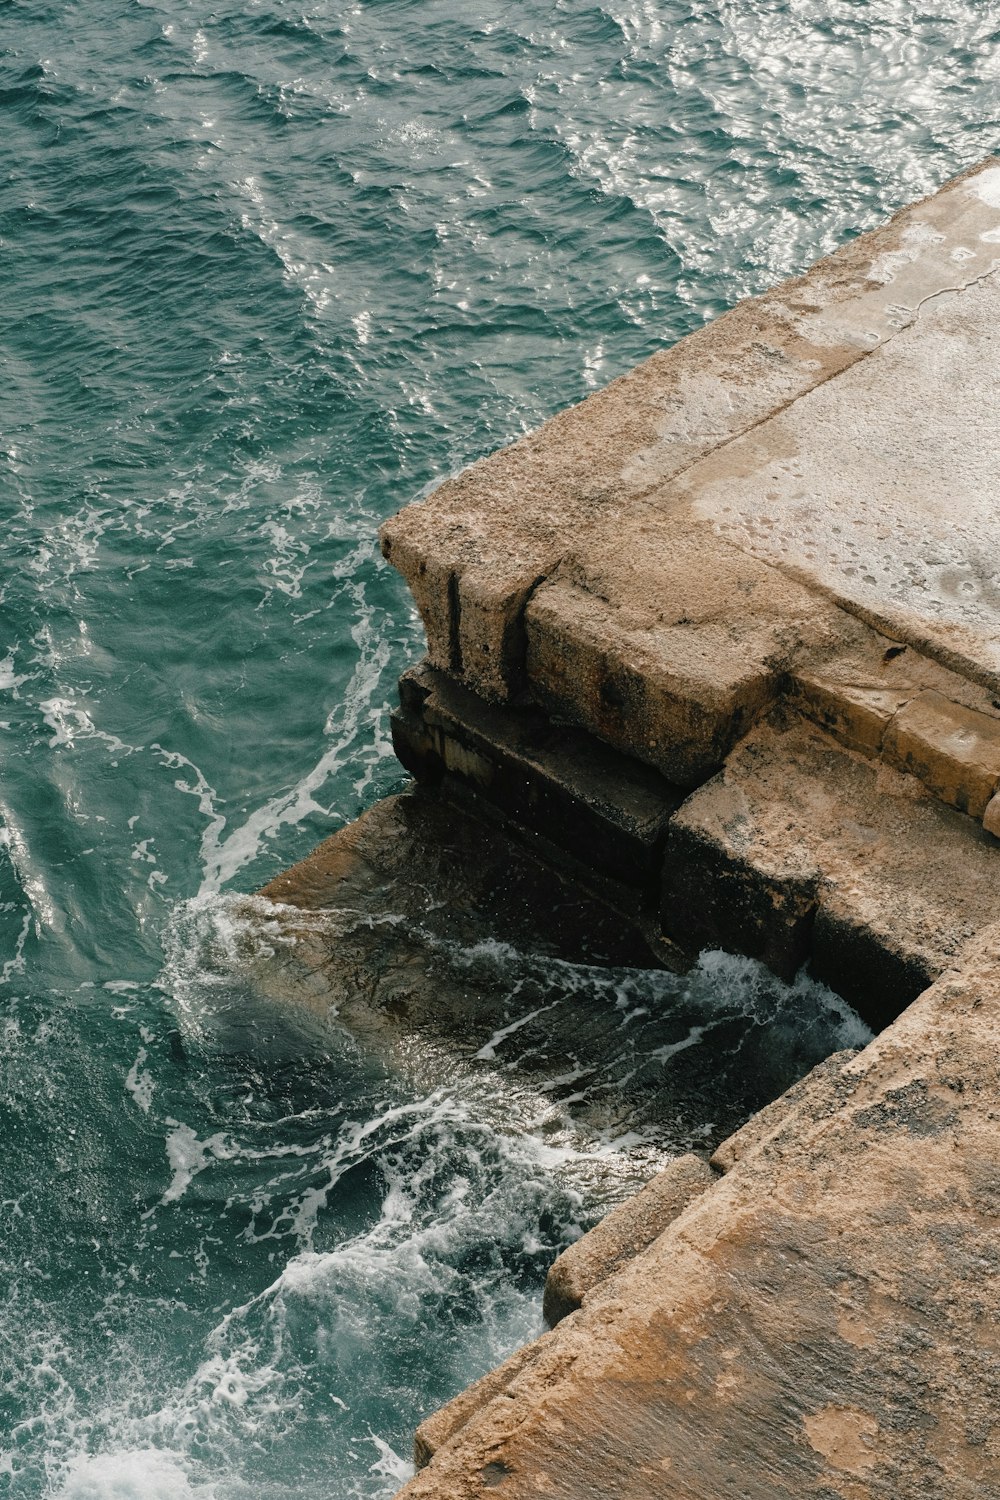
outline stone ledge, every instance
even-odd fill
[[[706,527],[685,527],[651,515],[623,546],[611,527],[606,546],[591,548],[586,567],[562,570],[535,592],[526,613],[526,677],[531,693],[547,712],[577,724],[689,790],[719,769],[730,749],[775,701],[794,655],[837,634],[838,614],[826,602],[713,537]]]
[[[420,780],[434,782],[449,773],[521,825],[567,851],[582,863],[628,885],[653,886],[658,878],[669,817],[684,795],[652,769],[628,759],[581,731],[551,721],[535,707],[500,708],[490,705],[445,674],[423,665],[405,674],[400,684],[400,708],[392,717],[393,744],[401,763]]]
[[[476,464],[385,524],[382,533],[384,554],[404,573],[422,613],[432,664],[458,672],[486,698],[505,699],[524,686],[524,613],[540,583],[565,562],[590,553],[590,529],[606,522],[619,531],[646,501],[702,515],[725,530],[740,548],[782,566],[795,550],[796,518],[785,524],[784,479],[791,477],[790,503],[801,504],[787,450],[768,445],[763,429],[813,392],[832,386],[895,343],[949,295],[975,288],[1000,262],[995,247],[998,216],[988,161],[817,264],[808,274],[740,306],[656,356],[511,447]],[[773,458],[786,468],[746,513],[732,490]],[[703,510],[714,470],[693,476],[702,459],[730,445],[722,497]],[[690,472],[703,491],[691,505],[684,487],[669,495],[671,482]],[[854,608],[869,608],[869,594],[840,578]],[[819,551],[799,548],[795,566],[809,574]],[[964,575],[946,583],[958,600]],[[853,571],[863,581],[869,558]]]
[[[715,1174],[702,1158],[691,1154],[677,1158],[633,1196],[610,1211],[599,1223],[560,1254],[549,1270],[544,1288],[543,1315],[550,1328],[583,1305],[588,1294],[660,1235],[696,1196],[715,1183]]]
[[[1000,1364],[994,1334],[1000,1310],[1000,1265],[996,1237],[1000,1184],[1000,1072],[1000,930],[993,928],[958,956],[958,963],[867,1049],[836,1066],[822,1087],[804,1088],[794,1109],[773,1108],[769,1127],[731,1155],[729,1172],[693,1201],[653,1243],[588,1295],[585,1305],[558,1325],[503,1393],[477,1410],[401,1493],[405,1500],[483,1500],[498,1493],[510,1500],[580,1500],[595,1495],[635,1500],[798,1500],[809,1493],[844,1500],[897,1500],[912,1496],[992,1500],[1000,1494]]]
[[[1000,782],[1000,719],[969,710],[929,690],[913,698],[894,715],[887,729],[883,753],[888,762],[917,776],[935,795],[974,818],[981,819]]]
[[[497,1397],[504,1395],[515,1380],[545,1352],[547,1335],[542,1335],[538,1340],[517,1350],[503,1363],[470,1385],[444,1406],[426,1418],[417,1428],[414,1439],[414,1462],[417,1469],[426,1467],[438,1449],[457,1435],[470,1419]]]
[[[974,933],[992,923],[1000,848],[974,821],[932,799],[915,780],[849,752],[803,720],[777,715],[750,734],[730,756],[723,771],[690,796],[671,822],[664,871],[662,922],[666,935],[692,950],[712,941],[760,959],[787,976],[808,958],[811,970],[845,996],[876,1029],[884,1025],[942,972]]]
[[[870,661],[841,659],[834,668],[798,669],[790,677],[789,701],[848,748],[916,776],[938,799],[981,822],[1000,781],[1000,710],[991,695],[911,651],[890,646],[888,664],[876,669]]]
[[[499,1489],[508,1499],[678,1496],[698,1500],[898,1499],[905,1494],[989,1496],[1000,1458],[996,1221],[1000,941],[993,923],[1000,836],[1000,594],[997,589],[1000,361],[1000,164],[988,162],[758,302],[746,304],[400,514],[383,529],[383,551],[407,575],[425,621],[432,664],[506,710],[498,716],[448,682],[408,684],[394,730],[401,754],[444,791],[490,798],[531,841],[540,819],[577,861],[609,864],[635,881],[616,914],[638,933],[666,831],[660,909],[663,933],[684,953],[720,941],[790,974],[804,959],[886,1033],[855,1059],[836,1059],[718,1149],[726,1170],[624,1266],[585,1285],[584,1262],[610,1266],[622,1215],[553,1274],[578,1308],[426,1438],[434,1457],[406,1494],[468,1500]],[[618,752],[632,759],[624,780],[658,772],[689,793],[679,806],[661,792],[648,818],[610,784],[626,763],[587,783],[588,758]]]

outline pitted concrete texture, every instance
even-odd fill
[[[997,451],[990,392],[996,388],[1000,346],[994,336],[1000,259],[1000,167],[992,160],[821,261],[807,275],[743,305],[661,353],[520,442],[468,469],[383,528],[383,550],[408,580],[424,619],[432,663],[460,675],[483,696],[503,699],[532,685],[528,646],[543,657],[545,632],[584,639],[594,627],[580,616],[579,597],[567,592],[565,617],[539,587],[560,577],[593,599],[596,615],[632,608],[632,598],[590,581],[616,552],[637,553],[650,515],[695,539],[697,570],[711,588],[731,564],[715,543],[720,532],[736,549],[834,599],[995,689],[998,679],[995,578]],[[721,682],[739,698],[741,680],[727,656]],[[667,607],[677,574],[667,573],[661,591]],[[715,649],[708,631],[702,653]]]
[[[831,984],[876,1028],[884,1025],[953,962],[969,938],[995,921],[1000,854],[995,839],[962,814],[943,805],[913,778],[846,751],[798,717],[779,712],[748,735],[731,754],[723,771],[692,794],[670,821],[663,877],[662,916],[665,933],[690,952],[716,944],[757,957],[788,978],[808,959],[811,971]]]
[[[959,291],[943,292],[925,302],[913,323],[863,361],[692,469],[659,503],[691,509],[735,545],[848,606],[883,629],[979,680],[996,692],[1000,687],[1000,423],[1000,277],[993,273]],[[995,233],[1000,247],[1000,196],[998,192]]]
[[[594,1500],[803,1500],[998,1500],[1000,1487],[1000,928],[978,936],[947,973],[862,1053],[832,1060],[715,1155],[726,1175],[697,1196],[648,1248],[585,1294],[582,1307],[518,1357],[455,1417],[429,1463],[400,1493],[407,1500]]]

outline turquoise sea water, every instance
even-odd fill
[[[403,780],[389,749],[385,708],[422,639],[406,593],[373,544],[378,521],[432,484],[996,148],[1000,137],[1000,6],[987,0],[771,0],[462,5],[446,0],[287,4],[279,0],[0,0],[0,1428],[0,1495],[105,1500],[306,1500],[391,1494],[405,1474],[410,1434],[418,1418],[537,1329],[543,1266],[603,1205],[590,1165],[626,1171],[633,1141],[550,1144],[510,1130],[494,1095],[473,1078],[422,1093],[352,1043],[255,995],[268,940],[232,903]],[[706,1071],[739,1092],[747,1037],[787,1073],[858,1033],[815,987],[783,991],[747,966],[713,958],[689,982],[580,975],[597,1007],[640,989],[645,1007],[675,1017],[684,1046],[663,1052],[677,1093],[694,1081],[677,1136],[645,1143],[660,1154],[713,1128],[704,1106]],[[236,1035],[219,1019],[236,998],[250,1019]]]

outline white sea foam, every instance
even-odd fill
[[[116,755],[129,755],[134,750],[117,736],[98,728],[87,708],[75,698],[64,696],[52,698],[39,703],[44,722],[52,732],[50,747],[71,746],[78,738],[95,739],[103,743]]]
[[[14,669],[14,653],[10,652],[0,662],[0,691],[11,692],[16,698],[18,688],[30,678],[26,675],[18,675]]]
[[[146,1048],[140,1048],[125,1080],[125,1087],[132,1096],[139,1108],[145,1113],[149,1113],[156,1085],[152,1074],[142,1068],[148,1057]]]
[[[231,1158],[235,1151],[223,1133],[216,1133],[204,1140],[200,1140],[189,1125],[168,1120],[167,1124],[172,1127],[165,1141],[166,1152],[172,1175],[171,1180],[160,1201],[165,1204],[179,1200],[195,1176],[204,1170],[212,1159],[219,1160]]]
[[[71,1461],[57,1494],[61,1500],[216,1500],[217,1492],[214,1484],[191,1483],[187,1465],[180,1454],[173,1454],[152,1448],[138,1450],[78,1456]]]
[[[253,998],[288,991],[300,937],[335,939],[338,925],[362,920],[358,913],[302,913],[261,900],[212,894],[178,909],[163,971],[194,1074],[204,1047],[216,1048],[215,1009],[262,1018],[256,1043],[240,1032],[238,1078],[268,1079],[287,1056],[299,1071],[323,1060],[297,1114],[224,1108],[213,1069],[210,1101],[187,1089],[184,1115],[178,1113],[158,1031],[132,989],[115,1025],[135,1027],[139,1041],[126,1084],[142,1110],[141,1127],[162,1149],[162,1177],[135,1244],[105,1296],[115,1360],[91,1363],[84,1384],[62,1333],[27,1317],[22,1402],[34,1415],[17,1437],[15,1462],[44,1446],[52,1494],[72,1500],[288,1500],[280,1469],[306,1443],[322,1445],[337,1459],[295,1486],[301,1500],[326,1500],[333,1473],[343,1495],[385,1500],[410,1472],[402,1455],[416,1375],[443,1398],[539,1331],[538,1267],[586,1226],[593,1212],[644,1180],[672,1152],[667,1133],[623,1116],[595,1129],[589,1100],[645,1062],[659,1081],[698,1050],[697,1026],[713,1046],[713,1029],[744,1015],[747,1033],[772,1027],[779,1050],[789,1014],[836,1045],[864,1034],[851,1013],[818,985],[780,986],[749,961],[709,953],[690,976],[574,965],[489,940],[467,946],[444,941],[394,915],[369,920],[458,978],[465,992],[495,988],[502,1015],[423,1089],[378,1071],[365,1083],[364,1058],[342,1032],[325,1028],[317,1051],[301,1045],[295,1008]],[[166,1359],[144,1331],[169,1313],[143,1290],[166,1256],[178,1258],[178,1276],[192,1307],[204,1282],[206,1304],[181,1359]],[[591,1026],[604,1023],[601,1057],[566,1057],[567,1020]],[[656,1058],[647,1045],[676,1010],[671,1056]],[[7,1053],[34,1057],[41,1043],[27,1032],[4,1041]],[[394,1405],[401,1411],[391,1431],[370,1415]],[[246,1256],[256,1269],[244,1278],[237,1269]],[[334,1081],[326,1098],[320,1080],[333,1069]]]

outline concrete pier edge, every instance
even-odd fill
[[[505,839],[536,884],[548,869],[613,932],[657,962],[683,967],[708,945],[748,954],[788,978],[806,963],[881,1032],[861,1053],[833,1056],[702,1160],[682,1157],[555,1262],[545,1294],[551,1330],[420,1426],[408,1498],[504,1497],[879,1500],[1000,1494],[1000,435],[1000,163],[992,158],[763,297],[744,304],[404,510],[382,529],[383,552],[407,579],[426,626],[429,659],[403,676],[392,735],[399,758],[431,799],[421,849],[451,817],[487,818],[490,870],[503,869]],[[341,841],[268,889],[276,899],[315,906],[360,868]],[[374,893],[402,810],[374,821],[363,879]]]

